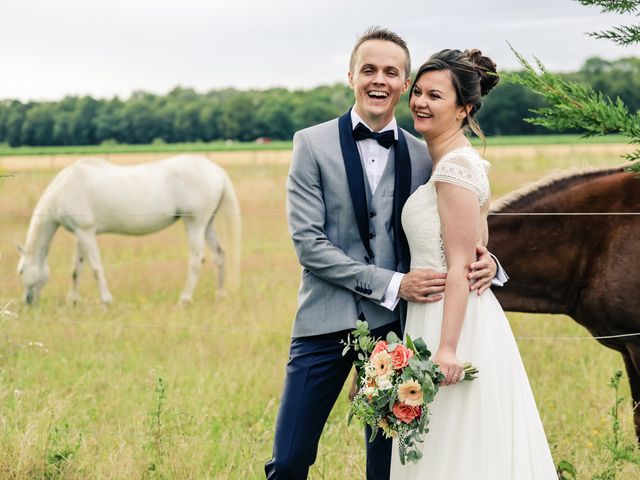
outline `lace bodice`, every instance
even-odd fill
[[[430,179],[426,184],[421,186],[409,197],[402,211],[402,224],[409,244],[411,256],[411,268],[429,268],[439,272],[446,272],[447,269],[437,203],[437,193],[435,187],[435,182],[444,182],[453,184],[472,191],[478,195],[479,208],[486,203],[489,197],[489,183],[487,174],[489,163],[480,157],[476,150],[470,147],[463,147],[452,151],[444,155],[435,167]]]

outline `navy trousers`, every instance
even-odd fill
[[[339,342],[346,339],[350,330],[316,336],[292,338],[285,382],[276,424],[272,459],[265,464],[266,477],[270,480],[302,480],[307,478],[309,467],[315,462],[319,440],[324,426],[331,410],[350,372],[355,355],[352,350],[343,358],[342,351],[345,346]],[[367,458],[367,480],[388,480],[390,472],[391,450],[392,442],[379,434],[373,442],[368,442],[370,431],[366,430],[365,435]],[[400,323],[396,322],[371,331],[374,336],[384,338],[389,331],[394,330],[400,337]]]

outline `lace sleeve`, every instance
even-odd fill
[[[462,151],[456,151],[444,156],[436,166],[432,175],[432,180],[438,182],[443,182],[456,185],[472,191],[477,194],[481,205],[485,203],[489,197],[489,185],[487,171],[489,163],[481,158],[474,152],[464,150]]]

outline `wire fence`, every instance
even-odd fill
[[[291,329],[271,329],[252,326],[250,329],[238,327],[219,327],[149,322],[125,322],[106,320],[82,320],[60,319],[30,318],[26,321],[50,324],[128,328],[183,330],[194,331],[205,333],[219,334],[260,335],[266,334],[291,335]],[[640,331],[631,333],[624,333],[602,336],[575,336],[553,337],[514,337],[519,341],[565,341],[588,340],[603,340],[636,337],[640,337]],[[0,311],[0,315],[18,321],[19,317],[16,312],[9,309],[13,301],[9,301]]]
[[[166,215],[166,212],[150,213],[102,213],[98,212],[82,213],[51,214],[41,213],[32,213],[24,211],[0,211],[0,217],[47,217],[62,218],[85,217],[89,216],[94,217],[154,217]],[[488,216],[515,216],[546,217],[586,217],[609,216],[615,217],[640,216],[640,212],[489,212]],[[249,217],[286,217],[285,213],[252,212],[233,214],[222,212],[218,212],[215,216],[222,217],[230,216]],[[211,215],[211,211],[204,211],[200,212],[180,213],[172,213],[170,217],[180,218],[187,217],[196,217],[204,215]]]

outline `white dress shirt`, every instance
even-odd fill
[[[383,174],[389,159],[390,149],[386,149],[374,139],[363,139],[356,142],[360,156],[362,160],[370,187],[372,195],[375,191]],[[398,293],[403,274],[396,272],[393,276],[388,286],[382,301],[381,305],[393,311],[399,302]],[[352,109],[351,114],[352,128],[355,129],[359,122],[371,130],[370,126]],[[395,139],[398,140],[398,129],[395,117],[379,132],[390,130],[394,132]]]
[[[375,192],[388,162],[390,150],[385,148],[374,139],[364,139],[356,142],[361,159],[363,163],[372,194]],[[352,128],[355,129],[359,122],[371,130],[370,126],[352,109],[351,112]],[[395,139],[398,140],[398,133],[396,121],[394,117],[387,125],[380,130],[381,132],[393,130]]]

